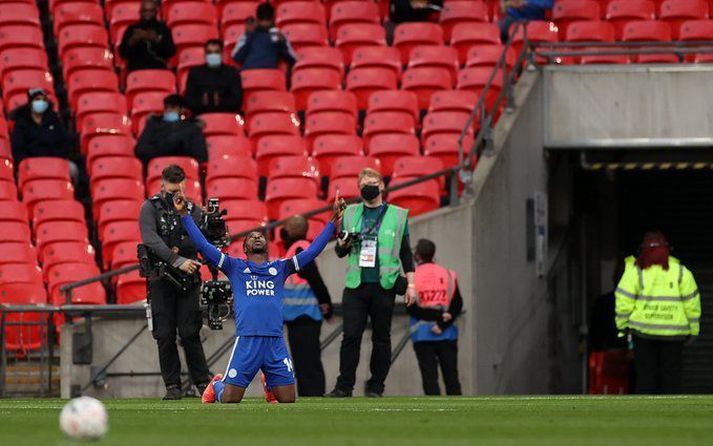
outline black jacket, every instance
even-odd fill
[[[234,67],[223,64],[219,67],[211,68],[206,65],[194,67],[190,70],[186,86],[185,96],[188,106],[195,115],[212,112],[239,112],[242,104],[242,86],[239,71]],[[208,106],[203,104],[204,95],[208,96]],[[215,97],[216,93],[218,97],[218,105],[215,104]]]
[[[34,157],[54,157],[69,158],[69,137],[57,113],[50,108],[43,114],[40,126],[33,121],[29,103],[14,110],[9,117],[15,120],[14,128],[11,134],[11,146],[12,154],[16,165],[25,158]]]
[[[168,60],[177,52],[173,41],[171,32],[165,23],[158,21],[152,21],[150,22],[138,22],[133,24],[128,27],[123,35],[119,50],[119,55],[127,61],[127,68],[129,72],[142,69],[166,69]],[[145,40],[141,40],[130,46],[129,41],[132,34],[135,29],[148,30],[154,30],[158,36],[158,42],[152,42]]]
[[[201,128],[195,119],[182,120],[175,122],[165,122],[162,116],[151,116],[147,121],[146,126],[140,136],[135,149],[136,156],[146,163],[153,158],[163,156],[189,156],[201,162],[207,161],[206,142]]]

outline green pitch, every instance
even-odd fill
[[[344,400],[300,399],[295,405],[268,405],[252,398],[239,405],[201,405],[198,400],[167,402],[148,400],[111,400],[106,402],[110,420],[110,432],[100,444],[130,446],[242,446],[265,445],[296,446],[346,445],[429,446],[478,445],[615,445],[676,446],[713,444],[713,397],[674,397],[668,398],[606,397],[602,398],[580,397],[485,397],[481,398],[384,398],[379,400],[359,398]],[[47,446],[75,444],[60,434],[57,424],[63,402],[58,400],[0,400],[0,445],[15,446],[43,445]]]

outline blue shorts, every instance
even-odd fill
[[[295,384],[292,362],[282,337],[256,336],[237,336],[222,382],[246,389],[258,371],[262,370],[265,375],[268,388]]]

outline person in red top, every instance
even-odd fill
[[[422,376],[424,394],[429,395],[440,395],[438,380],[438,367],[439,363],[444,379],[447,395],[462,395],[461,387],[458,376],[457,361],[457,342],[458,332],[454,322],[462,310],[463,303],[458,286],[456,273],[433,262],[436,246],[431,240],[421,239],[417,242],[414,256],[417,266],[415,272],[415,283],[418,300],[417,304],[406,308],[411,317],[410,326],[411,336]]]

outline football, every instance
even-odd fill
[[[108,429],[108,415],[104,405],[98,400],[87,396],[83,396],[78,398],[73,399],[66,404],[62,410],[59,422],[61,430],[70,438],[78,440],[97,440],[102,438],[106,433]]]

